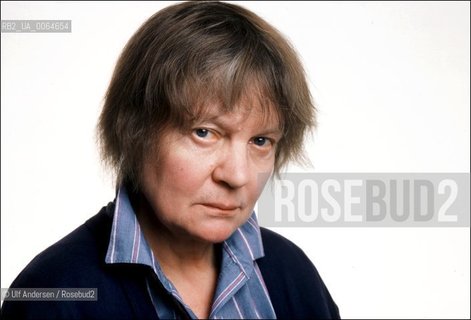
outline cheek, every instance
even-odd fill
[[[156,174],[161,177],[161,183],[168,191],[168,193],[175,192],[179,193],[172,196],[177,196],[180,194],[195,194],[197,190],[204,182],[210,173],[212,168],[203,160],[193,153],[184,151],[172,150],[162,160],[160,169]]]
[[[256,183],[256,188],[259,195],[263,190],[268,180],[269,180],[273,173],[273,165],[270,165],[272,166],[268,166],[265,170],[257,172]]]
[[[266,184],[272,173],[271,171],[269,171],[262,173],[258,173],[254,176],[249,192],[248,191],[249,199],[250,203],[253,205],[255,204],[262,192]]]

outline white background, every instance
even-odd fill
[[[289,38],[302,57],[320,111],[318,132],[307,145],[313,168],[291,167],[290,171],[339,172],[470,172],[470,2],[371,3],[248,2],[242,4],[270,22]],[[95,143],[94,129],[115,62],[124,45],[138,27],[152,14],[170,3],[40,3],[1,3],[1,19],[72,19],[72,34],[1,34],[1,287],[8,287],[14,278],[35,255],[74,229],[115,197],[112,181],[100,165]],[[280,232],[302,247],[316,265],[345,318],[470,318],[470,228],[277,228]]]

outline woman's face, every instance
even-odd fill
[[[249,105],[243,101],[229,113],[220,112],[218,105],[209,105],[209,114],[202,119],[196,121],[187,133],[177,129],[169,129],[159,140],[158,155],[150,155],[145,162],[141,178],[141,188],[154,214],[159,221],[158,225],[175,235],[187,237],[200,241],[215,243],[226,240],[238,227],[246,221],[252,212],[255,204],[274,168],[276,144],[281,137],[278,119],[275,112],[266,113],[258,103]],[[274,110],[271,106],[269,112]]]

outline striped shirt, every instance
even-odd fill
[[[213,319],[232,318],[276,318],[274,310],[260,271],[255,260],[264,256],[263,246],[261,240],[260,230],[254,212],[244,225],[239,227],[221,246],[221,267],[209,317]],[[123,185],[118,191],[113,219],[112,229],[105,261],[109,264],[117,263],[140,264],[146,265],[152,268],[155,276],[147,278],[147,289],[159,318],[197,318],[189,306],[185,304],[175,287],[165,275],[144,237],[128,196],[126,189]],[[173,300],[163,298],[160,288],[161,285]]]

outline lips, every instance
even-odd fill
[[[202,203],[201,205],[211,208],[217,209],[223,211],[231,211],[235,210],[239,208],[239,206],[231,204],[215,203]]]

